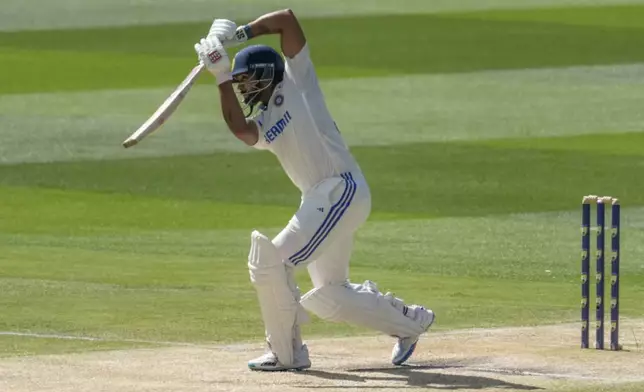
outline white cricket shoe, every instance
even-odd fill
[[[399,338],[392,351],[392,363],[395,365],[402,365],[413,354],[420,336],[421,335],[411,336],[412,337]],[[425,332],[430,328],[435,318],[434,312],[418,305],[408,305],[408,312],[413,309],[414,313],[414,320],[419,321]]]
[[[293,364],[287,366],[280,363],[274,353],[270,351],[263,355],[248,362],[248,366],[250,370],[259,371],[275,371],[298,370],[303,370],[311,367],[307,345],[304,344],[299,351],[294,357],[295,360]]]

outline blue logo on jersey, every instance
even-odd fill
[[[284,96],[281,94],[277,94],[274,99],[274,105],[278,107],[282,105],[284,101]]]
[[[289,112],[286,111],[283,117],[272,126],[264,135],[265,140],[268,145],[275,140],[279,135],[281,135],[284,130],[289,123],[292,118]]]

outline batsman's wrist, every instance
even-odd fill
[[[232,77],[231,72],[221,72],[215,75],[217,82],[218,85],[220,85],[228,81],[232,81]]]
[[[252,30],[251,26],[247,24],[239,27],[237,32],[237,36],[238,40],[243,41],[250,40],[253,36]]]

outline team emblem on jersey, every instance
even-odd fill
[[[278,107],[282,105],[284,101],[284,98],[282,94],[277,94],[274,99],[274,105]]]

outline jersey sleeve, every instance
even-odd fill
[[[300,89],[308,89],[317,86],[317,77],[310,55],[308,43],[306,43],[297,55],[292,58],[286,57],[285,61],[286,65],[286,73]]]
[[[265,139],[264,134],[265,134],[264,129],[266,119],[265,112],[262,110],[248,120],[255,123],[257,127],[258,131],[258,140],[252,147],[260,150],[264,150],[268,149],[268,144]]]

